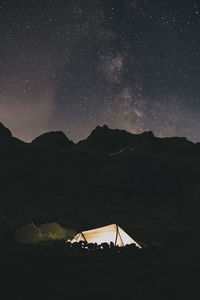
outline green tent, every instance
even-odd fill
[[[61,226],[56,222],[49,222],[51,223],[46,223],[39,226],[39,228],[42,233],[46,239],[51,239],[55,240],[66,239],[74,236],[74,232],[76,235],[76,233],[73,229],[67,228],[65,228]]]
[[[19,243],[24,243],[22,244],[29,243],[34,243],[42,241],[44,238],[44,237],[40,229],[39,229],[33,222],[23,227],[19,228],[16,232],[16,241]]]

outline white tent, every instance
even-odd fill
[[[112,224],[107,226],[106,226],[86,231],[83,231],[77,234],[71,241],[71,243],[82,241],[86,241],[88,243],[95,243],[100,244],[105,242],[108,243],[113,242],[114,245],[123,246],[134,243],[138,248],[143,248],[135,241],[121,228],[117,225],[116,224]]]

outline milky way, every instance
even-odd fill
[[[110,128],[120,128],[135,133],[151,130],[158,136],[184,136],[193,141],[200,141],[199,125],[200,121],[200,39],[200,6],[199,1],[191,0],[155,1],[151,0],[119,1],[106,0],[54,1],[0,1],[0,40],[0,121],[10,128],[15,136],[27,141],[46,131],[53,130],[63,130],[70,139],[77,141],[88,136],[92,129],[97,125],[107,124]]]

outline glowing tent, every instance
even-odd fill
[[[104,243],[109,243],[113,242],[113,244],[122,247],[120,246],[125,246],[125,245],[134,243],[138,248],[143,248],[135,241],[121,228],[117,225],[116,224],[112,224],[107,226],[106,226],[86,231],[83,231],[77,234],[71,241],[71,243],[82,241],[86,241],[88,243],[95,243],[99,244]]]

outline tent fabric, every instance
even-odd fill
[[[16,240],[18,243],[25,244],[29,244],[43,241],[44,237],[40,229],[33,223],[33,222],[23,227],[19,228],[16,232]]]
[[[72,243],[74,242],[85,241],[88,243],[95,243],[100,244],[106,242],[104,243],[109,243],[113,242],[113,244],[122,247],[120,246],[125,246],[125,245],[134,243],[138,248],[141,248],[141,246],[128,235],[122,228],[115,224],[111,224],[111,225],[106,226],[86,231],[83,231],[77,234],[71,241]]]
[[[26,244],[27,243],[33,243],[46,241],[51,240],[59,240],[63,239],[72,238],[76,233],[76,231],[72,229],[68,228],[61,227],[58,223],[54,222],[46,223],[42,224],[38,227],[33,222],[21,228],[20,228],[16,231],[16,235],[15,237],[17,242]],[[1,225],[0,227],[0,244],[1,242]]]
[[[45,223],[40,225],[39,228],[44,236],[44,238],[48,239],[57,240],[69,238],[72,238],[76,233],[77,232],[72,229],[68,228],[65,228],[61,226],[56,222],[48,222],[50,223]]]

